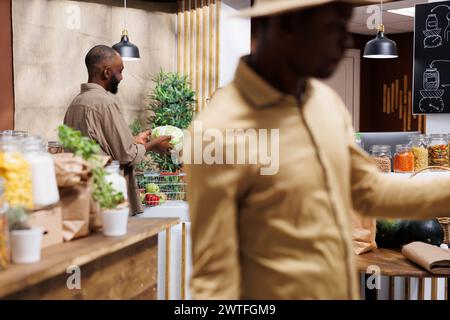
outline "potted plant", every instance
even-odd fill
[[[75,155],[80,156],[92,166],[93,182],[93,188],[92,197],[101,210],[101,214],[103,230],[104,235],[109,236],[121,236],[127,233],[127,227],[129,211],[128,204],[125,200],[123,193],[114,189],[111,183],[106,180],[106,172],[103,166],[104,164],[101,157],[98,156],[99,146],[94,140],[82,136],[80,131],[75,130],[67,126],[63,125],[58,128],[59,134],[59,138],[65,149],[71,150]]]
[[[13,263],[24,264],[34,263],[39,261],[41,256],[41,251],[43,232],[43,228],[31,228],[28,224],[28,213],[23,207],[11,207],[6,212],[8,219],[10,234],[11,256]]]
[[[117,191],[113,188],[111,183],[107,182],[105,178],[105,170],[101,167],[95,167],[93,171],[94,185],[93,196],[94,200],[98,203],[101,209],[103,232],[105,236],[121,236],[127,234],[127,228],[129,212],[128,204],[125,201],[123,193]]]

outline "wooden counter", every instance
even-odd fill
[[[56,245],[43,249],[40,262],[33,264],[11,264],[9,268],[0,272],[0,298],[5,299],[156,299],[158,242],[158,233],[166,230],[179,223],[177,218],[146,219],[140,218],[130,218],[127,235],[119,237],[106,237],[99,231],[87,237],[70,242]],[[79,266],[79,270],[81,289],[74,288],[76,272],[70,266]],[[67,288],[71,285],[72,289]]]
[[[425,286],[424,283],[424,278],[432,278],[432,298],[436,298],[437,294],[437,278],[447,278],[449,275],[441,275],[433,274],[405,258],[399,248],[398,250],[381,248],[378,248],[366,253],[358,255],[356,259],[358,272],[366,274],[365,281],[369,275],[367,273],[369,266],[375,266],[379,267],[380,275],[389,277],[390,285],[389,285],[392,289],[394,277],[399,277],[406,278],[408,284],[410,278],[415,278],[419,279],[419,288],[418,299],[422,300],[424,296],[423,290]],[[377,290],[370,290],[365,286],[365,291],[366,299],[376,299]],[[446,299],[448,300],[450,296],[450,277],[446,281]],[[409,287],[407,284],[406,289],[406,296],[409,296]],[[391,293],[391,299],[393,299],[393,293]]]

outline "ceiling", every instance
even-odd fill
[[[393,33],[398,33],[413,32],[414,28],[414,17],[400,15],[388,12],[388,10],[410,7],[414,7],[416,4],[428,2],[425,0],[404,0],[402,1],[397,1],[383,4],[383,23],[386,28],[386,33],[392,34]],[[366,22],[369,16],[370,15],[366,12],[367,6],[358,7],[354,10],[354,14],[349,26],[350,32],[358,34],[372,35],[376,34],[376,30],[372,30],[368,29]]]

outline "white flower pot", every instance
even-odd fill
[[[28,230],[13,230],[10,234],[12,262],[20,264],[25,264],[34,263],[39,261],[41,256],[41,250],[43,234],[43,228],[33,228]]]
[[[105,236],[121,236],[127,234],[127,225],[128,221],[129,211],[128,207],[124,208],[107,210],[102,212],[102,218],[103,232]]]

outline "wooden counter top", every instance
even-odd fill
[[[72,265],[83,266],[95,260],[111,254],[128,247],[155,236],[159,233],[179,223],[179,219],[175,218],[158,218],[150,219],[133,217],[129,219],[128,230],[126,235],[119,237],[105,237],[101,231],[94,233],[87,237],[49,247],[42,250],[41,262],[31,264],[11,264],[9,268],[0,272],[0,298],[28,288],[58,275],[66,274],[66,269]]]
[[[447,277],[444,275],[434,275],[406,259],[399,250],[381,248],[377,248],[367,253],[360,255],[356,257],[358,271],[366,273],[368,266],[375,265],[379,267],[382,275],[388,276],[411,277],[416,277],[420,278],[429,277]]]

